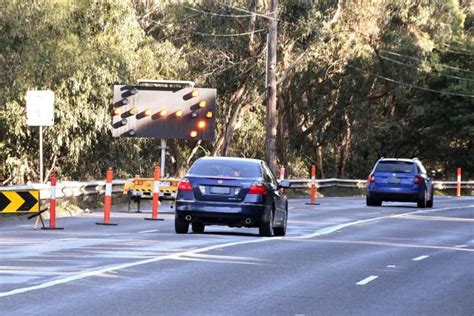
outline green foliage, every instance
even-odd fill
[[[0,55],[3,59],[0,82],[3,88],[0,94],[3,113],[1,132],[4,145],[0,159],[5,162],[2,166],[2,172],[12,176],[12,182],[20,183],[27,179],[37,179],[38,161],[38,128],[26,126],[25,101],[26,92],[31,89],[52,89],[55,93],[55,126],[44,129],[45,151],[45,165],[49,168],[55,166],[63,178],[81,179],[98,178],[109,165],[115,166],[123,177],[132,174],[143,164],[142,159],[149,163],[156,160],[157,150],[143,158],[140,154],[150,141],[115,140],[110,137],[110,103],[111,85],[117,82],[133,83],[140,78],[176,78],[185,67],[185,62],[181,59],[179,50],[168,41],[158,42],[144,35],[136,19],[134,10],[127,1],[42,1],[32,6],[28,1],[14,0],[2,4],[3,11],[2,35],[0,42]]]

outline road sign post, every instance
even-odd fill
[[[54,92],[49,90],[38,90],[36,91],[32,90],[27,92],[26,99],[27,121],[28,126],[39,126],[39,140],[40,168],[39,172],[40,176],[40,183],[44,183],[43,172],[43,126],[54,126]]]

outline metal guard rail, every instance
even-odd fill
[[[355,180],[341,179],[331,178],[329,179],[325,179],[315,180],[316,186],[317,188],[336,187],[355,188],[364,189],[366,186],[367,180]],[[434,188],[437,190],[456,189],[458,182],[456,181],[433,181]],[[311,184],[311,179],[290,179],[292,189],[293,188],[308,188]],[[462,181],[461,185],[463,189],[474,189],[474,181]]]
[[[63,198],[84,196],[105,193],[105,181],[78,182],[72,181],[60,181],[56,187],[56,198]],[[332,179],[323,179],[315,180],[316,188],[338,187],[364,189],[366,186],[366,180],[351,180],[330,178]],[[40,197],[42,200],[50,198],[50,186],[48,182],[47,184],[34,184],[19,186],[0,187],[0,191],[21,190],[40,190]],[[457,185],[457,181],[433,181],[435,190],[455,189]],[[288,179],[291,183],[291,188],[302,189],[310,187],[311,183],[311,179]],[[114,180],[112,184],[112,193],[119,194],[123,192],[124,184],[133,180],[129,180]],[[474,181],[461,181],[462,189],[474,189]]]

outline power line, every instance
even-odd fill
[[[207,14],[213,16],[225,17],[234,18],[248,18],[253,16],[253,14],[238,15],[232,14],[222,14],[209,11],[202,10],[195,7],[188,6],[180,4],[179,5],[181,6],[188,9],[193,11],[202,13]]]
[[[457,51],[449,49],[445,49],[445,51],[456,54],[461,55],[474,56],[474,54],[465,52]]]
[[[424,72],[428,72],[427,71],[421,68],[414,65],[407,64],[391,58],[379,54],[380,58],[387,60],[394,63],[408,67],[420,70]],[[443,76],[455,79],[469,81],[474,82],[474,79],[472,79],[456,76],[449,75],[436,72],[437,75],[442,76]]]
[[[431,92],[449,95],[464,97],[474,98],[474,95],[469,95],[457,93],[448,92],[439,90],[432,89],[411,84],[395,80],[396,79],[389,78],[379,75],[373,73],[351,65],[348,65],[348,67],[352,68],[359,71],[373,76],[387,81],[403,85],[408,86],[413,88]]]
[[[272,20],[274,19],[278,21],[280,20],[276,17],[274,18],[270,16],[272,14],[276,11],[267,13],[269,14],[264,14],[256,12],[251,11],[237,7],[224,3],[221,4],[232,9],[239,11],[249,13],[253,15],[254,15],[265,18],[266,19]]]
[[[380,52],[385,52],[385,53],[413,60],[418,61],[424,62],[425,60],[409,56],[404,55],[390,51],[386,50],[380,49]],[[471,71],[459,68],[446,65],[442,64],[438,64],[439,66],[450,69],[468,73],[474,73],[473,71]]]
[[[203,36],[225,37],[230,37],[241,36],[250,35],[256,33],[267,31],[266,29],[258,29],[260,30],[256,30],[242,33],[205,33],[193,31],[188,31],[191,33]]]

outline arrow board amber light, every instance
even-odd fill
[[[207,119],[208,118],[212,118],[213,117],[213,113],[210,111],[209,110],[206,114]]]
[[[163,119],[164,118],[167,116],[167,110],[163,110],[161,112],[160,110],[160,115]]]
[[[183,111],[179,110],[178,111],[177,110],[175,114],[176,116],[177,117],[182,117],[183,113]]]
[[[206,101],[202,100],[203,101],[200,101],[198,105],[199,105],[200,108],[204,108],[206,105]]]
[[[197,90],[193,90],[191,94],[192,97],[196,97],[199,96],[199,92]]]
[[[193,138],[197,136],[197,131],[191,131],[190,136]]]
[[[206,126],[206,122],[202,120],[198,121],[198,128],[200,129],[204,129]]]

